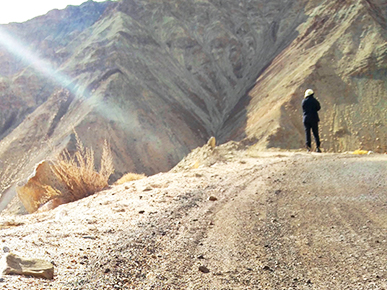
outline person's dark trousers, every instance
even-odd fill
[[[304,122],[305,133],[306,137],[306,146],[310,148],[311,146],[311,130],[312,130],[315,140],[317,148],[321,147],[320,146],[320,142],[318,130],[318,122]]]

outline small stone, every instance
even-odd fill
[[[137,213],[142,214],[146,213],[145,212],[145,210],[141,210]]]
[[[108,268],[107,267],[104,271],[105,274],[109,273],[111,270]]]
[[[218,200],[215,196],[211,196],[207,199],[210,201],[214,201]]]
[[[0,278],[0,283],[5,281],[4,278]]]
[[[196,257],[199,259],[204,259],[204,256],[201,254]]]
[[[150,186],[148,186],[144,188],[143,191],[144,192],[153,190],[154,189]]]
[[[22,258],[12,253],[7,253],[2,259],[0,263],[0,267],[2,275],[20,275],[31,276],[39,278],[53,279],[54,273],[54,267],[51,263],[44,260],[38,259],[30,259]]]
[[[203,266],[199,266],[199,271],[203,273],[209,273],[210,271],[207,267]]]
[[[9,253],[10,251],[10,249],[6,246],[3,247],[3,252],[5,253]]]
[[[267,265],[263,267],[263,270],[273,272],[273,269],[272,269],[268,266]]]
[[[97,238],[94,236],[83,236],[84,239],[90,239],[94,240]]]

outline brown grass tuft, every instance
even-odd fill
[[[141,179],[146,178],[145,174],[127,173],[115,182],[116,185],[119,185],[128,182],[136,180],[140,180]]]
[[[110,146],[106,140],[104,144],[101,159],[101,165],[99,173],[95,170],[94,155],[94,150],[85,148],[74,129],[76,140],[76,151],[73,156],[66,150],[58,156],[56,160],[52,162],[44,161],[38,164],[35,169],[33,174],[28,178],[26,183],[16,188],[18,196],[26,209],[30,213],[34,212],[45,205],[45,209],[51,209],[62,204],[81,199],[101,190],[108,187],[108,179],[114,170]]]
[[[108,180],[110,176],[114,171],[112,156],[109,143],[105,140],[101,160],[100,172],[95,171],[94,156],[94,151],[90,148],[85,148],[76,132],[74,131],[77,143],[77,151],[72,157],[66,149],[53,164],[53,172],[60,181],[64,183],[67,188],[70,195],[67,199],[76,200],[83,198],[108,187]],[[53,198],[58,196],[56,194]]]

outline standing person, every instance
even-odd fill
[[[303,122],[305,130],[306,140],[306,147],[309,153],[311,150],[311,130],[312,130],[316,144],[316,152],[321,153],[318,126],[319,119],[318,112],[321,108],[319,101],[314,97],[314,93],[312,89],[306,89],[304,98],[302,102],[303,116]]]

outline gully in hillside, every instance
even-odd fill
[[[314,91],[308,88],[305,92],[304,98],[302,102],[303,116],[303,122],[305,130],[306,140],[306,147],[309,153],[311,150],[311,129],[315,138],[316,146],[316,152],[321,152],[320,147],[320,142],[318,129],[318,125],[319,119],[318,112],[321,108],[319,101],[314,97]]]

